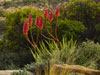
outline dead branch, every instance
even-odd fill
[[[83,66],[78,65],[74,65],[62,64],[56,64],[53,66],[57,69],[62,69],[71,70],[72,72],[83,73],[81,74],[92,75],[100,75],[100,70],[95,70],[87,68]]]

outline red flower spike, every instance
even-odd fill
[[[51,11],[50,10],[49,21],[52,21],[53,19],[53,12]]]
[[[25,21],[23,28],[23,34],[26,35],[27,35],[29,29],[27,21]]]
[[[42,28],[43,28],[43,18],[41,16],[40,21],[39,27]]]
[[[44,13],[45,19],[47,19],[48,15],[48,11],[46,7]]]
[[[59,16],[59,6],[56,7],[55,15],[58,16]]]
[[[32,25],[32,17],[30,12],[29,15],[29,25]]]
[[[39,17],[37,15],[36,20],[36,26],[39,27]]]

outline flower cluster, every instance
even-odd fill
[[[27,35],[29,29],[27,21],[26,20],[24,24],[23,31],[24,35]]]
[[[52,26],[51,23],[53,21],[53,13],[52,10],[50,10],[50,13],[48,17],[48,9],[46,7],[44,11],[44,17],[45,17],[45,20],[44,21],[45,21],[45,26],[46,26],[46,29],[49,35],[51,36],[51,38],[46,37],[44,34],[42,34],[42,29],[43,29],[43,17],[42,16],[39,18],[39,16],[36,16],[36,21],[35,21],[35,25],[37,28],[40,29],[41,32],[40,33],[45,38],[49,40],[52,40],[52,39],[54,40],[57,41],[59,48],[60,48],[60,44],[58,38],[57,38],[57,26],[55,26],[55,35],[56,35],[56,37],[53,36],[53,34],[52,34]],[[32,16],[31,16],[31,13],[29,13],[29,18],[28,18],[28,21],[26,20],[23,27],[23,34],[26,35],[26,38],[28,42],[35,48],[34,44],[35,45],[35,43],[33,39],[33,35],[32,35],[32,29],[29,28],[32,27],[32,23],[34,23],[32,22]],[[55,15],[57,17],[59,16],[59,6],[57,6],[55,11]],[[46,25],[47,18],[50,21],[50,33]],[[29,40],[29,38],[28,38],[28,31],[29,31],[29,29],[30,29],[31,39],[32,39],[32,42]],[[36,44],[37,44],[38,38],[39,37],[39,32],[37,32],[37,39],[36,39]],[[57,23],[56,24],[57,25]],[[56,20],[57,20],[57,19]],[[56,21],[57,22],[57,21]]]
[[[37,16],[36,19],[36,26],[41,29],[43,28],[43,20],[42,15],[40,19],[39,20],[39,16]]]
[[[26,36],[27,35],[29,28],[29,24],[31,27],[32,23],[32,17],[30,12],[29,14],[28,23],[26,20],[23,27],[23,32]],[[41,30],[43,27],[43,17],[41,16],[40,20],[38,15],[36,18],[36,24],[35,22],[36,27],[40,28]],[[46,21],[48,17],[49,21],[53,21],[53,14],[52,10],[50,10],[49,19],[48,16],[48,10],[49,9],[45,8],[44,14]],[[55,16],[59,16],[59,7],[58,5],[55,12]]]

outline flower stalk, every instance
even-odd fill
[[[39,29],[37,27],[37,33],[36,42],[36,46],[38,44],[39,34]]]
[[[48,37],[43,34],[41,30],[40,34],[46,39],[49,40],[55,40],[53,39]]]
[[[46,36],[42,33],[43,25],[43,20],[42,16],[39,20],[39,16],[36,17],[36,23],[35,24],[37,28],[37,31],[36,42],[34,41],[32,31],[32,18],[31,14],[29,14],[29,18],[28,22],[29,21],[27,25],[27,21],[26,21],[25,21],[23,29],[23,32],[26,37],[26,39],[29,43],[29,45],[30,43],[32,47],[37,50],[37,46],[39,39],[39,35],[43,36],[45,39],[50,40],[55,40],[56,41],[60,51],[61,49],[61,45],[59,39],[58,41],[57,30],[57,22],[59,14],[59,6],[57,6],[55,13],[56,18],[55,31],[54,30],[55,35],[52,34],[52,25],[53,17],[53,13],[50,9],[49,19],[48,16],[48,12],[47,7],[44,12],[45,22],[45,28],[50,37],[50,38]],[[32,43],[28,37],[28,31],[30,27],[30,33],[32,41]],[[50,31],[48,30],[47,23],[47,18],[50,22]],[[28,24],[29,24],[29,25],[28,26]]]
[[[52,34],[52,22],[50,22],[50,31]]]
[[[33,38],[32,29],[31,27],[30,32],[30,33],[33,45],[35,43]]]
[[[57,17],[56,15],[56,21],[55,28],[55,32],[56,40],[58,38],[57,33]]]
[[[35,49],[35,45],[29,40],[28,36],[26,36],[26,39],[33,48]]]

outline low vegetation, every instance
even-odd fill
[[[24,70],[16,73],[13,73],[13,75],[54,75],[81,75],[80,73],[76,73],[69,70],[62,69],[57,69],[53,66],[56,64],[61,66],[67,64],[68,66],[72,65],[78,65],[86,67],[90,69],[96,70],[100,69],[100,19],[100,2],[91,0],[73,0],[69,1],[67,0],[61,1],[49,0],[51,1],[45,0],[25,0],[19,1],[13,0],[15,1],[6,2],[6,0],[3,4],[3,8],[7,8],[12,6],[18,7],[17,5],[21,6],[21,7],[26,5],[28,7],[19,9],[14,9],[14,11],[6,12],[4,11],[6,10],[0,10],[0,17],[5,17],[5,19],[3,23],[5,27],[5,34],[4,32],[1,38],[0,36],[0,69],[2,70],[15,69],[19,69]],[[29,14],[31,14],[32,20],[32,26],[29,26],[29,31],[23,34],[23,28],[25,24],[23,23],[27,20],[28,21]],[[32,47],[32,45],[28,43],[28,42],[25,37],[26,33],[31,42],[32,41],[32,37],[29,32],[32,28],[32,32],[33,36],[35,42],[37,41],[37,31],[39,27],[39,34],[40,34],[38,38],[39,39],[38,43],[32,43],[35,47]],[[53,16],[53,20],[52,21],[52,17],[46,20],[46,15],[44,15],[45,7],[48,9],[48,14],[52,14],[51,16]],[[58,17],[58,15],[54,15],[56,6],[55,3],[60,5],[59,6],[60,13]],[[36,26],[37,19],[37,15],[41,21],[41,24],[43,21],[43,25],[42,28],[37,25]],[[48,31],[49,29],[51,34],[52,32],[53,38],[49,33],[48,35],[45,25],[47,24]],[[32,7],[34,3],[38,4],[36,9]],[[46,37],[45,39],[41,34],[41,30],[42,30],[42,32]],[[57,25],[57,31],[55,26],[55,25]],[[52,22],[52,27],[50,27],[50,26]],[[48,3],[49,4],[51,5],[49,7]],[[47,17],[51,17],[49,15]],[[29,24],[29,22],[26,23]],[[49,40],[46,39],[50,38],[49,39]],[[58,3],[61,2],[60,4]],[[28,5],[32,4],[29,6]]]

